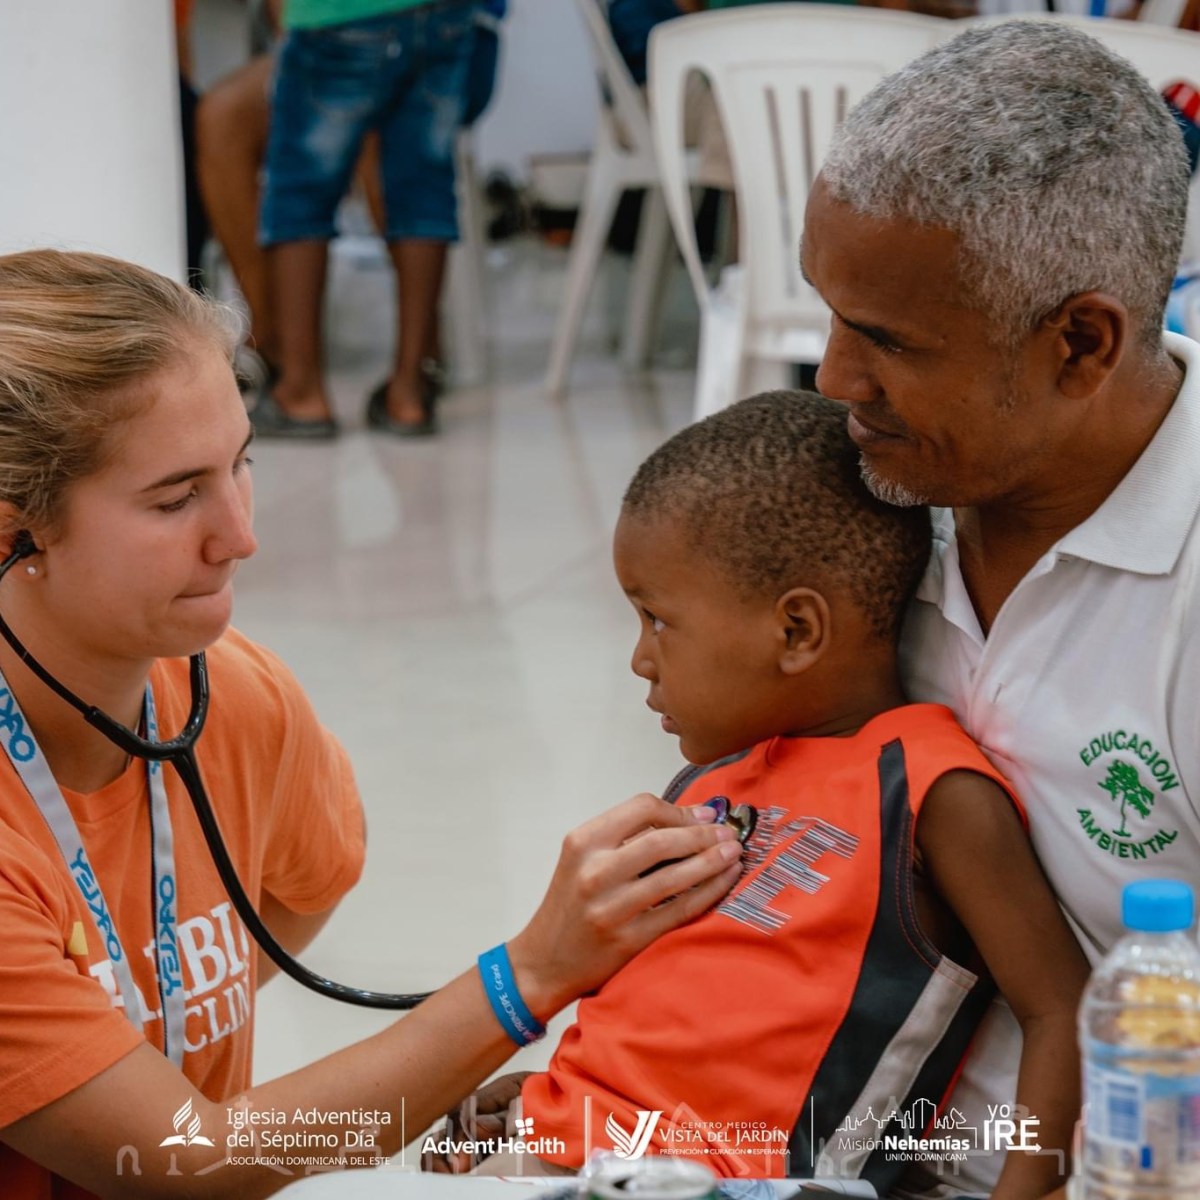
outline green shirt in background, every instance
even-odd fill
[[[282,24],[288,29],[320,28],[383,15],[387,13],[410,9],[430,2],[430,0],[286,0]]]

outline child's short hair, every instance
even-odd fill
[[[624,496],[624,513],[641,519],[665,517],[682,523],[697,550],[708,557],[745,596],[778,595],[796,585],[843,587],[864,613],[880,638],[896,639],[905,608],[924,571],[931,552],[931,523],[927,507],[893,507],[873,497],[861,479],[858,451],[846,432],[846,408],[809,391],[776,391],[746,399],[688,427],[661,445],[639,468]]]

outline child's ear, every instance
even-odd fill
[[[821,594],[809,588],[795,588],[786,593],[777,600],[775,611],[779,648],[779,665],[784,674],[797,675],[813,666],[827,649],[830,631],[830,615],[828,603]]]

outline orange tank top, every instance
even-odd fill
[[[696,1156],[724,1177],[837,1175],[869,1180],[882,1195],[905,1165],[884,1147],[886,1137],[918,1138],[932,1127],[993,991],[991,984],[943,956],[920,931],[912,901],[915,821],[932,783],[951,770],[970,769],[1012,791],[943,705],[910,705],[879,715],[849,738],[776,738],[708,767],[685,769],[666,796],[688,806],[720,796],[759,810],[741,881],[715,910],[652,944],[578,1008],[577,1021],[563,1036],[547,1072],[531,1076],[523,1088],[524,1116],[534,1118],[537,1141],[558,1137],[567,1151],[542,1155],[565,1166],[580,1167],[594,1149],[614,1149],[630,1159],[646,1153]]]

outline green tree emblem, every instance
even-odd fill
[[[1143,818],[1149,817],[1155,801],[1154,793],[1142,784],[1136,766],[1118,759],[1109,765],[1107,779],[1097,784],[1109,793],[1114,801],[1121,803],[1121,828],[1112,832],[1121,838],[1130,836],[1126,826],[1126,810],[1130,805]]]

